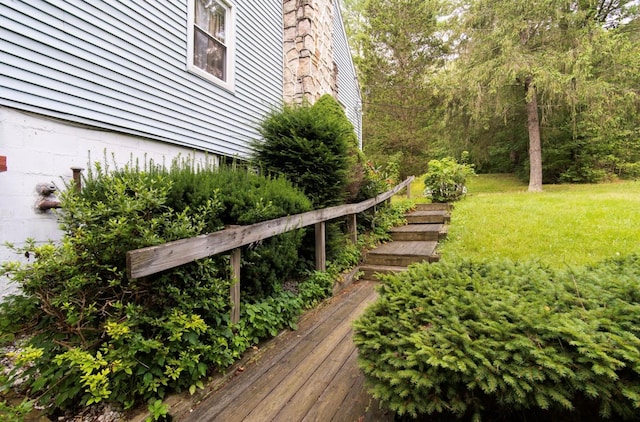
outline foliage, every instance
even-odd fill
[[[159,401],[169,392],[186,390],[192,394],[201,387],[209,371],[228,367],[252,344],[277,334],[282,328],[294,328],[297,315],[329,296],[343,271],[359,263],[363,244],[351,245],[338,250],[325,272],[309,272],[302,281],[284,286],[289,276],[299,275],[297,251],[304,231],[295,231],[244,250],[243,273],[249,274],[249,295],[243,290],[240,323],[233,325],[230,320],[228,260],[218,257],[207,258],[140,279],[126,278],[126,251],[199,235],[235,223],[249,224],[311,209],[310,201],[283,178],[260,177],[249,172],[198,166],[188,159],[174,162],[170,169],[146,163],[143,170],[137,164],[111,171],[98,163],[89,173],[82,193],[69,188],[61,194],[62,206],[59,219],[64,236],[58,245],[29,242],[14,251],[30,260],[25,263],[14,262],[3,264],[0,273],[18,283],[25,294],[2,304],[0,315],[10,319],[0,324],[0,337],[9,341],[27,323],[30,336],[21,351],[10,355],[16,367],[0,384],[5,387],[20,378],[29,401],[17,408],[0,407],[0,411],[18,415],[31,401],[45,406],[50,414],[104,401],[116,402],[126,409],[147,401],[152,419],[168,418],[167,407]],[[397,212],[386,213],[384,206],[376,217],[379,230],[397,220]],[[363,239],[376,239],[377,231]],[[398,210],[402,205],[398,204],[389,209]],[[252,278],[261,278],[251,286]]]
[[[639,9],[629,0],[606,4],[599,2],[578,2],[570,7],[563,1],[516,1],[499,3],[483,0],[467,1],[464,12],[449,20],[459,54],[446,75],[446,86],[451,87],[449,108],[451,120],[449,128],[464,127],[453,136],[463,135],[470,143],[478,142],[472,136],[480,128],[502,124],[505,131],[510,127],[515,135],[510,143],[520,171],[530,168],[533,161],[521,147],[522,141],[528,137],[514,128],[526,126],[527,120],[537,129],[529,132],[529,142],[533,139],[532,133],[542,130],[542,169],[546,182],[557,182],[564,173],[564,181],[594,182],[603,173],[611,173],[609,154],[627,162],[626,151],[618,146],[635,139],[633,117],[637,113],[638,96],[633,87],[637,85],[639,43],[630,38]],[[535,99],[539,102],[537,110],[527,111],[525,105]],[[489,138],[489,146],[497,145]],[[545,147],[554,151],[545,154]],[[484,132],[492,136],[494,130]]]
[[[298,190],[293,188],[290,182],[283,176],[271,177],[258,175],[248,170],[235,170],[228,168],[211,168],[195,171],[189,166],[173,164],[169,174],[174,183],[167,199],[167,205],[174,209],[196,208],[206,204],[213,191],[220,202],[220,212],[215,216],[219,225],[248,225],[288,215],[294,215],[311,210],[312,205],[308,198]],[[243,295],[253,296],[256,300],[278,291],[282,281],[301,275],[297,268],[307,266],[299,261],[305,258],[298,255],[305,235],[306,228],[288,232],[242,248],[242,259],[241,284],[243,288]],[[218,257],[219,267],[225,267]]]
[[[617,420],[637,419],[636,409],[640,406],[640,296],[640,256],[633,255],[606,261],[593,267],[556,271],[539,264],[494,260],[475,262],[467,260],[415,265],[403,274],[385,277],[379,291],[380,297],[354,324],[354,341],[359,349],[359,363],[368,378],[373,396],[401,415],[429,414],[491,420],[518,420],[521,414],[541,420],[594,420],[596,415]]]
[[[347,2],[347,23],[351,25],[351,44],[359,53],[355,59],[365,95],[363,109],[363,147],[367,156],[379,163],[384,163],[393,155],[398,154],[399,174],[403,179],[424,169],[429,159],[434,157],[438,141],[436,130],[442,120],[443,109],[437,106],[441,100],[436,87],[430,81],[442,64],[447,48],[439,34],[441,27],[437,17],[444,13],[445,1],[418,2],[403,0],[381,0],[373,1]]]
[[[253,143],[255,162],[266,171],[284,175],[310,198],[315,209],[344,203],[349,172],[350,150],[356,147],[353,127],[335,99],[326,94],[313,105],[284,105],[281,110],[273,111],[261,122],[260,133],[264,139]]]
[[[24,331],[30,326],[36,322],[34,317],[37,312],[38,306],[37,298],[32,297],[28,297],[21,294],[4,296],[0,302],[0,347],[7,343],[12,343],[16,338],[16,333],[20,333]]]
[[[28,414],[32,411],[33,407],[33,402],[28,400],[24,399],[19,404],[15,405],[10,404],[5,401],[0,401],[0,421],[15,422],[21,422],[25,421]]]
[[[434,202],[452,202],[457,201],[463,198],[467,192],[466,183],[467,178],[475,174],[472,166],[464,163],[458,163],[454,158],[446,157],[440,160],[433,160],[429,161],[428,168],[424,181],[425,185],[425,196],[429,198]]]
[[[227,223],[226,218],[235,218],[247,223],[278,217],[291,210],[296,212],[310,209],[309,201],[282,179],[267,179],[248,174],[232,175],[222,170],[201,169],[197,177],[176,166],[170,171],[151,166],[144,171],[132,166],[110,172],[99,164],[89,174],[82,194],[70,189],[61,194],[63,207],[59,217],[65,235],[59,245],[36,245],[32,240],[15,252],[32,258],[31,263],[4,263],[1,272],[19,284],[27,298],[11,309],[9,315],[19,315],[34,309],[30,341],[21,354],[15,355],[16,371],[13,376],[25,377],[28,393],[52,411],[109,400],[128,408],[141,401],[156,400],[172,390],[197,390],[210,368],[225,368],[260,336],[252,334],[257,331],[270,333],[290,324],[305,303],[299,302],[286,313],[276,299],[267,299],[273,306],[271,317],[255,322],[245,312],[236,328],[230,323],[229,280],[226,262],[208,258],[148,277],[130,280],[125,276],[125,253],[130,250],[202,234]],[[254,246],[255,254],[282,264],[277,274],[289,274],[298,259],[287,250],[298,248],[293,236],[273,242],[271,256]],[[233,207],[221,199],[220,192],[230,195],[237,191]],[[271,284],[271,290],[278,291],[279,282]],[[262,261],[250,255],[250,263]],[[209,179],[220,177],[219,185]],[[272,270],[266,264],[263,275]]]
[[[25,294],[39,301],[39,319],[29,343],[34,352],[29,359],[19,355],[17,369],[26,364],[25,376],[32,395],[42,403],[63,409],[109,399],[129,407],[139,400],[163,396],[169,388],[179,389],[198,384],[209,366],[230,364],[240,351],[227,345],[233,338],[228,322],[219,317],[229,312],[228,295],[229,283],[219,277],[210,260],[202,260],[153,277],[129,281],[125,274],[125,253],[129,250],[200,234],[207,223],[205,219],[220,207],[215,195],[204,205],[193,210],[173,211],[164,204],[171,184],[167,177],[127,169],[107,176],[98,165],[89,185],[100,182],[104,189],[100,200],[91,200],[96,191],[88,189],[85,197],[69,189],[62,194],[63,211],[59,216],[64,235],[59,247],[52,244],[39,245],[29,242],[16,252],[36,258],[28,264],[9,263],[3,265],[3,273],[19,283]],[[188,299],[184,297],[192,288],[195,294]]]
[[[640,9],[634,0],[568,2],[561,0],[500,2],[481,0],[419,2],[402,0],[348,0],[342,4],[365,98],[363,108],[363,145],[367,156],[381,163],[396,152],[401,152],[401,176],[420,173],[430,159],[470,151],[477,173],[516,172],[528,181],[531,173],[529,141],[527,104],[535,97],[538,103],[537,116],[542,148],[541,167],[543,183],[574,182],[592,182],[617,176],[633,178],[634,164],[640,161],[637,122],[640,99],[637,88],[640,82]]]
[[[292,187],[290,182],[281,176],[274,177],[260,176],[248,170],[239,168],[196,165],[191,157],[173,162],[169,170],[162,166],[147,166],[146,173],[171,180],[171,188],[167,193],[165,205],[178,212],[200,209],[199,214],[205,225],[201,231],[206,233],[218,230],[224,226],[233,225],[248,225],[288,215],[298,214],[311,209],[311,204],[304,194]],[[281,281],[296,275],[295,271],[299,258],[298,253],[305,231],[301,229],[276,236],[256,244],[249,245],[242,248],[242,261],[241,281],[245,294],[257,297],[267,296],[276,290]],[[82,193],[92,201],[104,201],[104,185],[101,181],[93,182],[89,180]],[[219,203],[215,211],[202,214],[207,205],[214,197]],[[212,258],[219,269],[227,269],[222,257]]]
[[[146,420],[146,422],[149,422],[157,420],[165,420],[168,414],[168,406],[160,400],[154,400],[149,404],[148,408],[150,415]]]
[[[384,165],[376,165],[372,160],[366,161],[364,168],[365,171],[364,180],[358,196],[358,202],[374,197],[391,189],[400,182],[400,154],[394,154]]]
[[[338,102],[331,95],[324,95],[314,104],[286,105],[268,115],[261,123],[260,130],[263,139],[253,143],[255,163],[267,172],[281,174],[290,180],[307,195],[316,209],[343,204],[348,199],[352,199],[357,195],[362,183],[362,165],[363,157],[357,152],[357,140],[353,127]],[[328,259],[333,259],[342,247],[341,229],[337,222],[326,224],[326,251]],[[313,233],[309,232],[303,240],[302,256],[311,263],[315,243]]]
[[[387,204],[377,211],[371,223],[371,230],[376,241],[387,241],[391,239],[390,234],[391,228],[406,224],[405,214],[413,208],[415,207],[413,200],[404,199]]]

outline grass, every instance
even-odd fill
[[[455,204],[447,240],[441,243],[439,250],[443,259],[458,256],[479,260],[487,258],[508,258],[514,260],[537,260],[555,268],[590,264],[614,256],[640,252],[640,182],[622,182],[592,185],[546,185],[542,193],[526,193],[527,185],[508,175],[481,175],[469,181],[467,197]]]

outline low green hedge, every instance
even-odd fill
[[[406,273],[386,277],[379,290],[381,296],[355,323],[354,340],[359,350],[359,363],[367,377],[372,395],[398,414],[413,417],[432,415],[429,420],[450,420],[454,418],[477,420],[526,420],[566,420],[638,419],[640,404],[640,256],[635,255],[609,260],[592,267],[558,272],[535,263],[457,261],[412,266]]]
[[[192,169],[190,162],[178,162],[169,170],[149,165],[143,169],[133,165],[111,172],[97,163],[89,173],[81,194],[70,188],[61,193],[62,207],[58,215],[63,235],[59,243],[38,245],[32,240],[13,250],[29,258],[29,262],[11,262],[0,264],[0,276],[7,276],[21,287],[23,295],[0,308],[0,320],[23,322],[29,335],[20,352],[10,357],[16,365],[13,372],[0,380],[0,392],[18,379],[22,381],[19,393],[45,407],[48,414],[55,418],[78,407],[104,401],[120,404],[126,409],[147,401],[151,403],[171,392],[201,388],[211,370],[222,370],[237,360],[248,347],[288,326],[292,326],[303,309],[327,296],[331,291],[325,280],[308,280],[294,293],[283,290],[282,284],[290,274],[297,274],[298,252],[303,232],[292,231],[244,249],[241,318],[238,324],[231,323],[230,279],[228,275],[228,259],[223,255],[206,258],[139,279],[127,279],[126,274],[126,251],[196,236],[220,229],[227,224],[246,224],[310,210],[310,202],[285,179],[263,177],[247,172],[220,168]],[[11,340],[22,327],[3,322],[0,326],[0,339]]]

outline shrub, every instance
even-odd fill
[[[358,162],[357,144],[353,127],[335,99],[329,95],[324,95],[313,105],[286,105],[280,110],[270,113],[260,125],[260,132],[263,138],[253,143],[253,159],[258,166],[268,173],[280,174],[289,179],[310,198],[315,209],[343,204],[349,195],[348,189],[357,190],[360,183],[353,179],[358,172],[353,166]],[[328,259],[333,259],[342,245],[340,226],[336,223],[326,224],[326,250]],[[301,252],[309,263],[313,258],[315,241],[311,232],[303,240],[304,246]]]
[[[440,160],[431,160],[428,164],[428,170],[425,177],[425,196],[429,198],[434,202],[451,202],[459,200],[466,194],[466,179],[475,174],[471,165],[458,163],[454,158],[447,157]]]
[[[280,278],[296,266],[299,232],[251,247],[256,256],[246,251],[243,274],[260,274],[265,278],[255,284],[257,293],[249,297],[243,288],[240,323],[232,325],[230,319],[228,260],[218,257],[207,258],[147,277],[130,280],[125,275],[127,251],[183,238],[196,236],[234,222],[248,224],[310,209],[310,202],[282,178],[263,178],[250,173],[207,168],[194,169],[189,160],[175,164],[171,169],[150,165],[141,170],[136,166],[129,166],[112,172],[98,164],[88,174],[84,190],[79,194],[69,188],[61,194],[62,208],[59,217],[64,234],[60,244],[37,245],[32,240],[14,251],[29,258],[31,262],[2,264],[0,273],[21,285],[24,295],[16,297],[1,307],[0,341],[12,341],[21,324],[29,324],[29,337],[21,351],[11,356],[16,366],[8,378],[0,377],[0,390],[17,380],[23,380],[22,391],[27,397],[22,406],[12,407],[0,402],[0,414],[19,415],[35,401],[55,417],[66,410],[107,400],[127,408],[148,401],[153,415],[160,416],[167,410],[158,402],[168,391],[197,390],[211,369],[221,369],[233,363],[250,345],[287,327],[294,327],[297,315],[331,294],[334,283],[344,269],[357,263],[361,257],[359,247],[343,248],[329,264],[327,273],[312,272],[292,289],[285,289]],[[394,219],[382,213],[378,227],[383,227]]]
[[[364,176],[357,199],[357,202],[372,198],[393,188],[399,181],[399,154],[395,154],[384,166],[376,165],[371,161],[366,161],[364,167]]]
[[[265,170],[286,176],[312,200],[314,208],[322,208],[343,203],[346,196],[346,188],[349,172],[349,151],[353,147],[354,137],[353,128],[340,108],[339,104],[330,96],[324,96],[314,105],[286,105],[280,110],[272,112],[261,124],[260,131],[263,139],[253,143],[254,157],[257,164]]]
[[[144,172],[133,165],[111,172],[97,164],[89,174],[82,194],[69,189],[61,194],[62,208],[59,218],[64,235],[59,245],[36,245],[32,240],[15,252],[32,258],[32,262],[3,264],[0,274],[8,276],[20,285],[27,298],[7,314],[22,317],[27,309],[33,309],[31,337],[22,352],[13,356],[17,365],[14,377],[24,377],[26,394],[39,398],[40,404],[49,405],[49,412],[110,400],[128,407],[140,402],[161,398],[170,390],[196,390],[211,368],[223,368],[234,362],[253,341],[291,324],[304,305],[299,298],[282,298],[276,282],[271,287],[275,296],[253,306],[272,309],[277,318],[250,319],[251,304],[243,303],[240,325],[232,326],[230,319],[229,280],[225,258],[207,258],[147,277],[130,280],[125,275],[127,251],[202,234],[227,223],[227,218],[247,223],[278,217],[289,211],[310,209],[310,202],[287,181],[263,178],[246,173],[233,175],[224,170],[201,169],[197,176],[179,166],[171,170],[150,166]],[[291,254],[297,247],[294,236],[273,241],[270,259],[282,267],[275,270],[264,263],[265,249],[254,246],[255,256],[248,257],[250,263],[263,263],[261,275],[288,273],[297,261]],[[2,324],[0,338],[12,339],[3,332],[15,329],[9,324]],[[221,199],[221,191],[237,197]],[[243,294],[243,300],[253,299]]]
[[[640,257],[635,255],[608,261],[593,267],[557,272],[535,263],[516,263],[505,261],[475,263],[469,261],[416,265],[403,274],[386,277],[379,290],[380,298],[355,322],[354,340],[359,350],[359,363],[369,381],[373,395],[400,415],[434,415],[450,421],[452,417],[492,420],[525,420],[518,415],[537,420],[563,420],[636,419],[640,398]]]
[[[202,169],[196,171],[188,166],[174,164],[169,174],[174,186],[168,194],[167,205],[176,210],[199,207],[206,203],[214,192],[220,203],[220,211],[216,214],[215,222],[210,226],[248,225],[288,215],[303,213],[312,209],[311,203],[307,197],[282,176],[261,176],[246,170],[235,170],[227,167]],[[283,281],[302,274],[300,269],[308,266],[298,254],[307,228],[281,234],[242,248],[241,284],[243,289],[243,295],[248,295],[257,300],[277,292]],[[218,257],[219,267],[225,267]]]

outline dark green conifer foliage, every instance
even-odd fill
[[[449,420],[543,420],[562,421],[637,420],[640,399],[640,256],[613,259],[589,268],[555,271],[536,263],[515,263],[507,261],[472,262],[468,261],[447,262],[414,266],[405,273],[386,277],[380,289],[380,298],[355,322],[354,340],[359,349],[359,362],[369,381],[373,395],[401,415],[433,415]]]
[[[349,165],[349,147],[353,142],[353,128],[334,98],[326,94],[312,106],[306,105],[284,105],[282,109],[273,112],[261,123],[260,130],[263,139],[253,143],[255,161],[265,171],[284,175],[302,190],[312,201],[315,208],[322,208],[343,203],[345,199]]]

